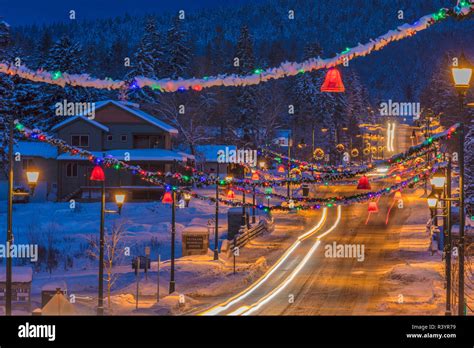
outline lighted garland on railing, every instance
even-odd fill
[[[413,24],[404,24],[365,44],[360,44],[354,47],[346,49],[332,58],[325,59],[317,58],[311,58],[301,63],[289,62],[282,63],[279,67],[267,69],[256,69],[252,75],[242,76],[234,74],[230,75],[221,75],[210,77],[172,80],[168,78],[158,80],[140,76],[130,80],[113,80],[109,78],[103,79],[94,78],[87,74],[70,74],[59,71],[32,70],[24,66],[17,66],[13,63],[0,63],[0,73],[15,75],[28,80],[56,85],[63,87],[67,85],[111,90],[132,89],[147,87],[162,92],[171,92],[191,90],[200,91],[205,88],[217,86],[251,86],[274,79],[278,79],[303,73],[323,69],[328,69],[344,63],[358,57],[366,56],[375,51],[382,49],[391,43],[410,37],[449,17],[461,19],[468,17],[474,10],[474,0],[459,0],[457,4],[453,9],[443,8],[436,12],[422,17]]]

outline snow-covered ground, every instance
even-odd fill
[[[218,298],[229,296],[238,289],[242,289],[262,274],[276,258],[280,256],[309,221],[313,219],[314,214],[276,214],[276,227],[273,232],[260,237],[245,246],[236,261],[236,274],[233,273],[233,258],[227,259],[225,254],[221,253],[219,261],[214,261],[210,250],[208,255],[181,257],[181,240],[183,229],[194,225],[206,229],[209,221],[215,217],[215,205],[205,201],[192,199],[189,208],[177,209],[176,216],[176,273],[176,293],[168,297],[170,238],[171,207],[160,202],[125,203],[121,215],[113,213],[106,214],[106,235],[118,228],[122,228],[120,249],[129,248],[130,254],[117,256],[113,270],[115,280],[112,287],[111,306],[113,314],[154,314],[185,313]],[[41,287],[52,282],[66,281],[69,296],[74,295],[78,312],[82,314],[94,314],[97,300],[97,278],[98,260],[90,255],[98,252],[91,243],[98,240],[100,203],[77,203],[75,209],[71,209],[68,203],[44,203],[14,204],[14,235],[16,244],[39,244],[40,261],[32,264],[26,261],[14,260],[21,265],[31,265],[34,269],[32,289],[32,309],[40,306]],[[144,255],[145,246],[150,247],[152,264],[146,280],[142,270],[139,289],[139,310],[136,312],[136,277],[131,266],[132,260],[136,255]],[[227,238],[227,207],[221,205],[219,219],[220,242]],[[6,201],[0,201],[0,230],[6,230]],[[156,305],[157,289],[157,258],[159,254],[162,261],[160,265],[160,302]],[[48,250],[54,250],[55,255],[51,272],[48,272]],[[116,210],[115,203],[107,203],[107,209]],[[257,211],[257,221],[265,216],[263,211]],[[212,189],[202,190],[203,194],[212,195]],[[213,246],[213,234],[209,240]],[[236,199],[240,198],[236,191]]]

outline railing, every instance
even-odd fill
[[[269,220],[263,219],[255,226],[249,229],[245,227],[242,228],[232,241],[230,241],[228,250],[230,252],[236,248],[241,248],[245,246],[248,242],[266,232],[273,230],[274,226],[273,220]]]

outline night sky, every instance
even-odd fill
[[[157,13],[175,12],[179,10],[190,10],[202,8],[210,8],[224,6],[236,6],[246,3],[254,3],[260,0],[236,0],[228,1],[226,5],[224,0],[0,0],[0,17],[12,26],[18,25],[37,24],[56,22],[62,22],[69,19],[69,10],[76,10],[76,20],[85,19],[106,18],[113,17],[127,13],[132,15],[136,14]]]

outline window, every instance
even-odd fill
[[[87,135],[72,135],[71,138],[71,144],[72,146],[83,147],[89,147],[89,136]]]
[[[112,135],[108,135],[107,138],[108,141],[112,141],[113,140],[113,136]]]
[[[66,177],[77,177],[78,175],[77,163],[67,163],[66,168]]]
[[[26,171],[30,170],[34,168],[34,164],[33,159],[23,159],[22,162],[22,167],[24,171]]]
[[[164,136],[158,135],[135,135],[134,138],[134,148],[165,148],[165,140]]]
[[[127,140],[127,135],[121,135],[121,140],[122,142],[126,142]]]

